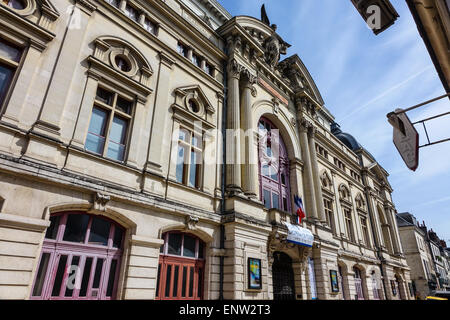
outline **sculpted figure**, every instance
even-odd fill
[[[261,9],[261,21],[270,26],[272,30],[272,34],[267,38],[263,44],[265,50],[265,54],[266,62],[273,68],[275,68],[280,60],[280,54],[287,54],[287,49],[291,46],[283,40],[282,41],[281,37],[276,33],[277,27],[276,23],[271,25],[266,13],[264,4]]]

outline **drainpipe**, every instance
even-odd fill
[[[364,193],[367,204],[367,206],[369,213],[369,217],[371,224],[371,229],[374,242],[376,249],[376,254],[381,263],[378,265],[380,269],[380,273],[383,279],[382,283],[383,287],[384,296],[384,300],[388,300],[387,292],[382,265],[383,258],[380,252],[380,245],[381,244],[377,243],[377,240],[374,228],[375,224],[374,223],[374,214],[372,206],[370,200],[369,194],[366,188],[368,187],[367,176],[368,173],[365,173],[363,170],[362,174],[362,178],[363,184],[365,188],[365,192]],[[362,156],[361,153],[359,156],[360,164],[364,169],[363,159],[362,161]]]
[[[226,131],[227,99],[228,94],[227,93],[228,90],[227,85],[227,63],[226,60],[223,64],[223,75],[224,97],[223,105],[222,126],[222,138],[223,142],[222,146],[223,150],[222,168],[221,173],[222,177],[221,186],[221,197],[220,214],[222,217],[225,213],[225,196],[226,160]],[[223,292],[224,282],[224,256],[221,255],[219,258],[220,262],[219,269],[219,300],[224,300]],[[221,222],[220,229],[220,248],[221,250],[225,249],[225,227]]]

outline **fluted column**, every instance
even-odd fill
[[[326,219],[324,209],[323,197],[322,192],[318,163],[316,151],[315,139],[316,129],[312,125],[309,130],[308,141],[309,139],[309,149],[311,156],[311,163],[312,171],[314,186],[315,197],[318,217],[321,222],[325,223]]]
[[[299,131],[302,153],[304,161],[304,192],[306,212],[307,219],[311,221],[317,221],[318,217],[316,207],[316,201],[314,189],[313,175],[311,158],[311,154],[309,148],[308,136],[307,132],[310,125],[308,122],[303,119],[299,120]]]
[[[234,193],[242,193],[241,174],[241,158],[240,117],[240,98],[239,91],[240,67],[235,60],[234,60],[229,63],[228,70],[228,88],[227,119],[226,142],[226,179],[227,191]]]
[[[244,149],[242,152],[243,158],[243,162],[241,167],[243,175],[242,186],[244,192],[246,196],[254,198],[257,196],[256,176],[257,172],[257,162],[255,148],[253,129],[253,120],[251,108],[252,87],[255,82],[256,78],[247,71],[243,73],[242,82],[241,116],[241,127],[244,131],[244,135],[241,138]]]

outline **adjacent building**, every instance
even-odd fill
[[[423,299],[427,296],[432,294],[436,291],[449,291],[449,259],[448,249],[445,241],[439,239],[437,235],[431,228],[429,231],[424,221],[421,225],[412,214],[407,212],[403,213],[398,213],[396,217],[400,233],[401,241],[408,264],[411,268],[411,276],[414,295]]]
[[[284,57],[290,45],[276,33],[277,26],[264,19],[245,16],[232,17],[216,0],[39,0],[3,0],[0,4],[0,299],[191,299],[412,299],[410,271],[401,243],[387,172],[354,137],[340,129],[299,55]],[[296,216],[298,195],[303,201],[306,218],[299,222]],[[292,236],[306,240],[293,242]]]
[[[409,213],[399,213],[396,217],[401,239],[402,245],[407,261],[407,262],[411,269],[411,277],[414,296],[423,299],[427,296],[432,294],[432,291],[438,289],[438,285],[433,255],[430,249],[431,248],[428,242],[427,231],[423,229],[413,215]]]

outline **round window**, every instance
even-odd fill
[[[131,70],[131,66],[127,59],[124,57],[119,55],[115,57],[115,63],[116,65],[120,70],[124,72],[128,72]]]
[[[22,10],[26,8],[26,3],[22,0],[3,0],[3,4],[4,3],[8,6],[16,10]]]
[[[189,102],[189,107],[191,108],[192,112],[197,113],[198,113],[200,109],[198,103],[192,99],[190,99]]]

